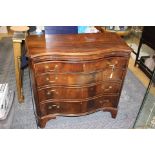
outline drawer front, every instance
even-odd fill
[[[117,107],[118,101],[118,96],[103,96],[99,97],[95,99],[90,100],[83,102],[83,104],[82,113],[92,111],[96,109],[98,109],[106,107]]]
[[[41,75],[37,77],[36,78],[37,86],[42,87],[40,86],[51,85],[81,85],[90,84],[103,81],[104,80],[121,80],[123,79],[124,71],[120,69],[114,69],[116,70],[109,69],[104,71],[91,73],[89,74],[47,74]]]
[[[82,109],[81,104],[82,106],[81,102],[49,102],[41,105],[41,110],[43,115],[54,114],[76,114],[81,113],[81,107]]]
[[[83,72],[83,67],[82,63],[73,63],[61,62],[57,62],[51,61],[49,62],[39,63],[34,65],[35,73],[37,74],[49,72],[60,72],[58,73],[63,72]]]
[[[40,102],[45,101],[51,99],[82,99],[82,88],[77,88],[71,87],[73,88],[65,87],[50,87],[52,88],[47,88],[40,90],[38,90],[39,103]]]
[[[84,87],[83,90],[83,99],[92,97],[104,94],[118,94],[120,90],[121,86],[121,85],[120,83],[112,82],[107,82],[109,81],[99,84],[88,87]]]
[[[118,57],[113,57],[111,58],[107,58],[99,60],[92,62],[73,63],[67,62],[61,62],[49,61],[41,63],[36,63],[34,66],[35,73],[37,74],[49,72],[57,72],[61,73],[68,72],[90,72],[107,68],[108,67],[111,65],[115,65],[115,67],[120,68],[125,68],[127,64],[127,60],[126,58]]]
[[[57,102],[50,102],[42,104],[41,105],[41,109],[42,115],[55,114],[77,115],[83,113],[88,113],[92,111],[106,107],[117,107],[118,101],[118,96],[102,96],[100,97],[86,101],[72,102],[63,101]]]
[[[98,61],[90,63],[87,63],[83,64],[84,70],[84,72],[91,72],[97,70],[103,70],[108,68],[112,66],[112,65],[116,67],[114,68],[126,68],[127,64],[127,59],[120,57],[114,57],[112,58],[108,58],[102,59]]]
[[[84,87],[62,87],[64,86],[57,87],[59,86],[55,87],[46,88],[39,90],[38,91],[39,102],[43,102],[47,100],[54,99],[75,99],[73,100],[80,99],[84,99],[97,96],[97,95],[108,94],[110,93],[115,94],[119,93],[121,86],[120,88],[120,83],[112,82],[105,82],[103,83],[97,84],[92,86]]]

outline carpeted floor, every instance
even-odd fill
[[[90,128],[95,129],[102,129],[125,128],[132,128],[134,122],[140,106],[142,101],[145,90],[144,86],[141,83],[132,73],[132,72],[128,70],[120,100],[118,114],[116,119],[111,118],[111,116],[109,112],[97,112],[89,115],[78,117],[66,117],[58,116],[57,119],[49,121],[46,126],[46,128],[52,129],[53,128],[66,129],[64,128],[71,129],[71,128],[78,129],[86,129]],[[31,93],[30,92],[30,86],[29,81],[28,70],[27,68],[24,72],[24,89],[25,103],[23,104],[18,104],[18,103],[16,95],[15,96],[14,104],[15,108],[14,118],[12,123],[11,128],[16,129],[33,129],[37,128],[37,127],[33,110]],[[15,82],[14,63],[13,57],[12,42],[10,38],[6,38],[0,41],[0,81],[3,82],[8,82],[11,90],[16,90]]]

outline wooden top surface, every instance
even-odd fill
[[[26,44],[28,49],[27,53],[28,57],[34,57],[44,55],[49,55],[53,54],[60,55],[85,55],[98,54],[106,52],[121,52],[119,51],[124,52],[130,53],[132,50],[125,42],[122,38],[120,38],[117,34],[108,32],[109,33],[105,33],[79,34],[69,34],[57,35],[32,35],[27,37],[26,40]]]
[[[24,32],[29,30],[29,27],[25,26],[12,26],[10,29],[17,32]]]

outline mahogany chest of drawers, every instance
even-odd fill
[[[117,114],[117,109],[123,83],[126,73],[131,50],[124,41],[120,37],[113,33],[100,33],[96,34],[82,34],[60,35],[56,35],[28,36],[26,39],[26,43],[28,51],[27,55],[29,59],[29,64],[31,72],[31,77],[38,120],[40,127],[45,127],[47,121],[54,118],[59,115],[66,116],[77,116],[89,114],[101,110],[111,112],[112,117],[115,118]]]

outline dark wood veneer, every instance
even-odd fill
[[[40,127],[44,127],[47,121],[54,118],[59,115],[66,116],[76,116],[85,115],[100,110],[111,112],[113,118],[115,118],[117,114],[117,108],[126,72],[131,49],[120,37],[115,34],[104,32],[106,33],[91,34],[57,35],[29,36],[26,39],[26,43],[28,51],[27,56],[29,57],[29,61],[35,101],[39,124]]]

